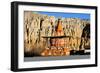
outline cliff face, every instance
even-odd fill
[[[28,12],[29,11],[25,11],[24,14],[24,44],[25,52],[34,52],[36,54],[41,53],[41,50],[42,52],[45,48],[47,43],[43,38],[43,36],[52,36],[56,26],[57,26],[58,19],[53,16],[43,15],[36,13],[34,13],[30,11]],[[81,43],[81,38],[83,30],[86,25],[87,24],[91,23],[87,20],[83,20],[76,18],[64,18],[62,19],[62,23],[64,34],[65,36],[69,36],[72,38],[66,38],[66,45],[71,47],[75,46],[73,47],[78,47],[78,50]]]

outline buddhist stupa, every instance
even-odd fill
[[[43,56],[57,56],[70,55],[70,50],[68,48],[64,47],[65,43],[64,38],[63,37],[61,38],[58,37],[60,36],[64,36],[64,33],[61,19],[58,19],[58,21],[56,29],[55,30],[57,31],[54,31],[54,36],[57,36],[54,38],[49,39],[52,41],[50,41],[51,45],[50,48],[46,48],[41,54]]]
[[[63,36],[64,34],[62,23],[61,19],[58,19],[58,22],[56,30],[57,36]]]

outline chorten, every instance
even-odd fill
[[[58,19],[58,23],[56,29],[56,35],[59,36],[64,36],[64,33],[62,23],[61,19]]]
[[[58,23],[56,29],[56,36],[64,36],[64,33],[62,23],[61,19],[58,19]],[[62,38],[58,38],[54,40],[57,40],[55,41],[56,43],[55,44],[57,47],[64,46],[64,39]]]

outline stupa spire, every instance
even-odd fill
[[[64,35],[64,33],[62,23],[61,19],[58,19],[58,22],[56,30],[57,33],[62,33],[58,36]]]

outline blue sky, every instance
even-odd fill
[[[40,11],[36,13],[43,14],[50,16],[55,16],[57,18],[61,17],[68,18],[75,18],[86,19],[90,20],[90,14],[84,13],[70,13],[58,12],[40,12]],[[36,12],[36,11],[35,10],[35,12]]]

